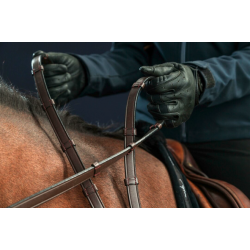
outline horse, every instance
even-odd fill
[[[0,155],[0,207],[7,207],[74,174],[71,166],[62,150],[54,132],[43,110],[37,97],[30,94],[25,94],[21,92],[13,86],[6,83],[0,79]],[[88,123],[78,116],[71,114],[66,108],[58,110],[61,119],[70,136],[74,141],[77,146],[78,153],[86,168],[90,167],[92,163],[102,160],[118,152],[124,148],[124,142],[110,133],[105,133],[105,128],[96,126]],[[139,190],[141,206],[147,208],[176,208],[177,206],[169,174],[163,163],[155,157],[141,148],[136,148],[136,164],[137,174],[139,181]],[[106,208],[124,208],[129,207],[126,188],[124,184],[124,161],[121,159],[103,171],[96,177],[91,179],[98,188],[100,196]],[[80,187],[79,185],[65,193],[39,206],[41,208],[89,208],[90,206]]]

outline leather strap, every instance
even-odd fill
[[[133,86],[129,96],[126,112],[126,120],[124,132],[125,136],[125,149],[115,154],[100,162],[93,163],[90,168],[85,169],[75,149],[75,145],[68,135],[58,115],[54,106],[54,101],[51,99],[45,83],[43,72],[43,67],[41,64],[41,56],[32,59],[32,63],[33,73],[42,104],[42,105],[57,136],[63,150],[66,154],[76,174],[41,191],[14,204],[8,207],[10,208],[29,207],[35,207],[67,191],[80,184],[86,196],[93,207],[104,207],[102,202],[99,196],[97,187],[91,182],[90,178],[96,176],[104,169],[123,157],[125,158],[125,163],[126,177],[124,182],[127,187],[131,207],[140,207],[139,195],[137,190],[138,180],[136,176],[135,165],[135,158],[134,149],[158,130],[162,128],[164,121],[151,126],[149,131],[142,138],[135,142],[134,141],[134,135],[136,134],[135,123],[135,113],[137,97],[148,78],[140,78]]]
[[[108,158],[100,162],[93,163],[90,168],[86,169],[51,186],[16,203],[8,207],[11,208],[26,208],[35,207],[44,203],[49,200],[50,200],[67,191],[87,180],[98,175],[100,171],[106,168],[120,159],[126,155],[130,153],[133,148],[141,144],[144,140],[148,138],[159,129],[162,127],[160,126],[155,126],[147,132],[145,136],[133,144],[133,146],[129,145],[127,148]],[[138,179],[130,180],[131,181],[138,182]],[[129,184],[128,179],[124,183]]]
[[[50,97],[49,92],[45,83],[43,71],[42,60],[42,56],[38,56],[33,59],[31,64],[32,66],[32,72],[37,88],[43,108],[59,141],[61,145],[62,150],[66,155],[75,173],[77,173],[85,169],[85,168],[75,148],[75,144],[73,140],[71,140],[65,129],[59,116],[58,115],[54,105],[54,101]],[[87,198],[91,206],[95,208],[103,208],[104,205],[99,195],[96,187],[90,179],[81,184],[81,186],[84,194]]]
[[[100,170],[105,168],[120,159],[131,150],[131,147],[129,147],[125,150],[121,151],[118,153],[100,162],[92,164],[93,165],[89,168],[84,170],[72,176],[67,178],[62,181],[55,184],[41,191],[14,204],[9,207],[11,208],[26,208],[35,207],[42,204],[67,191],[78,185],[87,181],[92,177],[94,177],[98,174]],[[88,189],[88,193],[92,194],[90,192]]]
[[[136,131],[135,126],[135,115],[137,100],[141,90],[145,86],[145,82],[152,77],[142,77],[136,81],[133,85],[128,97],[126,109],[125,119],[124,138],[124,144],[125,148],[131,145],[133,149],[133,146],[135,138]],[[138,188],[139,183],[136,174],[135,158],[135,154],[134,150],[132,150],[130,154],[129,154],[124,157],[125,173],[125,178],[124,182],[127,189],[129,204],[131,208],[141,208],[140,202]]]

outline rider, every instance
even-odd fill
[[[48,88],[51,96],[58,104],[62,105],[76,98],[87,95],[98,97],[113,94],[130,90],[132,84],[139,78],[145,75],[154,76],[146,86],[146,92],[143,91],[138,101],[136,119],[145,121],[154,124],[156,120],[165,120],[165,126],[164,133],[166,137],[180,141],[186,145],[203,171],[210,177],[226,181],[241,189],[250,199],[250,187],[247,182],[250,175],[250,111],[246,108],[250,106],[250,43],[136,43],[131,43],[114,43],[111,50],[101,55],[82,55],[58,53],[46,53],[53,64],[44,65],[44,72]],[[45,53],[37,50],[33,56]]]

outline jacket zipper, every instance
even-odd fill
[[[186,42],[182,42],[181,45],[181,63],[184,63],[186,60]],[[186,142],[186,125],[187,124],[183,123],[181,125],[181,140],[182,142]]]

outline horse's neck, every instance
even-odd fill
[[[1,142],[0,145],[1,152],[8,152],[7,147],[11,152],[18,150],[22,156],[36,157],[33,153],[35,153],[35,149],[39,149],[41,153],[37,154],[37,158],[50,155],[53,159],[56,154],[62,160],[56,159],[61,162],[67,159],[62,152],[57,138],[49,122],[46,118],[16,111],[10,108],[0,106],[0,110],[1,114],[0,119],[0,133],[5,135],[0,138]],[[89,133],[84,133],[72,130],[67,130],[69,136],[73,139],[77,146],[76,148],[85,165],[89,166],[96,161],[99,161],[108,156],[108,154],[115,151],[117,148],[110,145],[110,138],[102,137],[98,137]],[[122,150],[122,141],[120,144],[120,150]],[[8,157],[12,157],[10,153]]]
[[[1,114],[0,119],[0,162],[1,166],[0,171],[0,185],[7,190],[15,190],[15,195],[10,192],[6,193],[2,188],[0,191],[0,197],[3,197],[3,207],[7,206],[30,195],[58,182],[74,174],[67,158],[61,150],[60,145],[49,123],[46,119],[39,117],[35,117],[30,114],[18,112],[6,107],[0,107]],[[118,141],[117,145],[111,145],[110,138],[100,137],[75,131],[69,130],[68,134],[74,141],[79,154],[86,168],[87,168],[93,163],[101,160],[109,156],[122,149],[122,142]],[[125,205],[121,198],[117,198],[117,191],[121,185],[118,183],[115,188],[109,189],[115,184],[114,176],[117,176],[122,182],[123,168],[113,169],[108,169],[101,174],[106,178],[99,178],[95,181],[103,196],[109,190],[111,196],[106,203],[107,206],[119,207]],[[80,187],[78,187],[45,204],[44,206],[63,207],[88,207],[89,205],[86,198],[82,194]],[[111,198],[115,195],[115,199]]]
[[[0,107],[1,114],[0,119],[0,187],[1,185],[0,194],[1,207],[6,207],[20,200],[54,184],[74,174],[68,160],[62,151],[55,135],[48,121],[43,118],[35,117],[30,114],[18,112],[5,107]],[[139,189],[141,199],[143,207],[174,207],[176,206],[169,176],[163,164],[151,155],[138,148],[136,151],[137,173],[140,182]],[[76,144],[78,152],[85,166],[88,167],[93,163],[104,159],[114,154],[123,149],[123,142],[112,138],[102,137],[70,130],[67,132]],[[124,185],[124,167],[123,158],[108,168],[101,172],[93,181],[97,186],[101,197],[106,207],[128,207],[128,203],[126,189]],[[89,207],[88,201],[83,195],[79,186],[42,205],[42,207]]]

